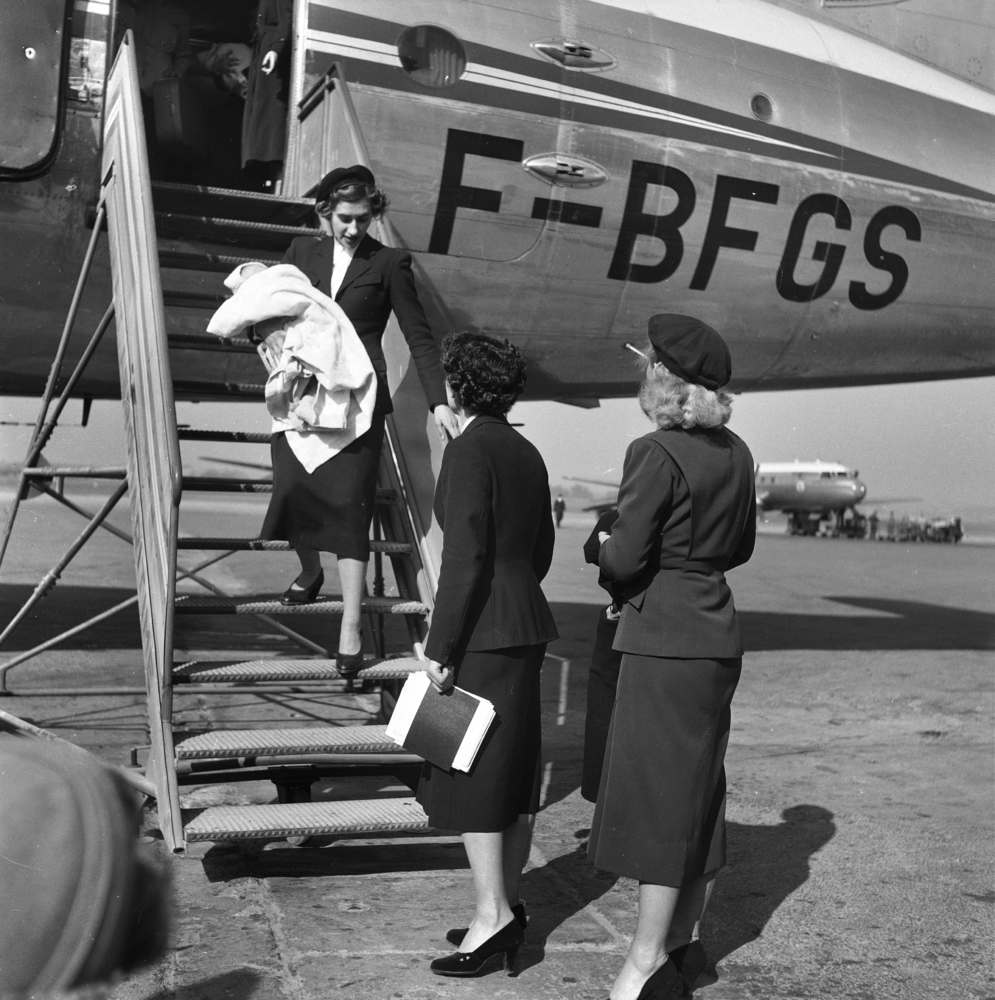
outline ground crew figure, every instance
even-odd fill
[[[553,510],[556,528],[560,528],[561,524],[566,508],[565,500],[561,494],[558,494],[553,505]]]
[[[870,513],[868,520],[868,538],[873,541],[877,540],[879,518],[876,509]]]
[[[893,542],[896,540],[896,519],[893,511],[889,511],[886,527],[886,539]]]

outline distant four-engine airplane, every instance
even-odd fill
[[[867,495],[867,487],[859,478],[859,473],[842,464],[822,461],[797,461],[758,463],[755,470],[757,508],[759,515],[769,512],[784,512],[788,518],[788,530],[794,534],[814,534],[822,520],[833,519],[838,529],[847,511],[853,511]],[[616,496],[583,508],[599,515],[616,506]],[[617,482],[576,477],[565,477],[570,480],[618,489]],[[898,498],[880,498],[879,503],[896,502]]]

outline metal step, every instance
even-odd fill
[[[192,595],[179,595],[175,602],[175,611],[179,614],[268,614],[272,615],[289,614],[333,615],[342,613],[343,601],[337,598],[320,598],[309,604],[283,605],[278,598],[260,599],[247,599]],[[363,611],[381,614],[404,615],[427,615],[428,609],[423,603],[403,598],[364,597],[361,606]]]
[[[177,308],[200,309],[213,312],[229,297],[219,291],[204,291],[163,289],[163,301],[167,308]],[[204,337],[205,344],[213,340],[215,346],[219,349],[225,349],[225,344],[216,337]]]
[[[291,545],[288,541],[242,538],[206,537],[190,537],[178,539],[177,545],[179,549],[204,551],[209,550],[250,551],[290,551]],[[370,540],[371,551],[390,555],[411,553],[411,543],[379,540]]]
[[[272,479],[260,479],[248,480],[226,477],[184,476],[182,483],[183,490],[193,492],[230,492],[253,493],[272,493]]]
[[[209,381],[175,380],[173,384],[174,398],[184,400],[191,400],[199,402],[220,401],[261,401],[264,396],[264,385],[259,383],[219,382],[215,380]]]
[[[214,730],[176,742],[175,753],[177,760],[241,758],[250,757],[319,754],[408,754],[385,735],[386,725],[356,726],[321,726],[285,729]]]
[[[154,210],[161,212],[181,212],[202,215],[220,215],[262,223],[297,226],[314,224],[314,202],[309,199],[287,198],[259,192],[199,185],[154,181],[152,187]]]
[[[283,257],[272,255],[243,255],[205,250],[193,249],[192,245],[184,241],[163,239],[159,241],[158,252],[161,267],[180,270],[227,274],[242,264],[257,260],[268,266],[280,263]]]
[[[222,430],[211,430],[179,426],[178,431],[179,440],[217,441],[239,443],[254,443],[269,444],[272,438],[272,434],[267,432],[253,432]]]
[[[184,827],[186,841],[224,841],[248,839],[277,839],[293,836],[325,836],[355,834],[379,834],[424,832],[430,829],[426,815],[417,801],[413,797],[243,806],[223,806],[207,808]]]
[[[180,333],[167,335],[167,343],[170,349],[177,350],[187,350],[246,355],[256,355],[257,351],[255,346],[245,338],[239,337],[222,340],[215,336],[201,333]]]
[[[210,683],[234,683],[272,681],[283,682],[337,680],[341,679],[333,659],[312,658],[308,659],[273,659],[226,663],[193,660],[177,666],[172,673],[174,681],[193,684]],[[399,657],[391,659],[379,659],[373,656],[365,658],[367,663],[355,676],[365,681],[399,680],[424,667],[424,663],[415,657]]]
[[[263,479],[243,480],[232,477],[220,476],[183,476],[182,489],[192,491],[237,492],[272,492],[272,479]],[[378,488],[375,495],[375,503],[380,504],[396,503],[398,497],[396,491],[388,489]]]
[[[96,478],[119,479],[127,478],[127,471],[124,467],[116,466],[26,466],[21,469],[26,478],[48,479],[55,477],[78,478]]]
[[[157,234],[161,237],[203,241],[237,248],[245,252],[254,254],[258,250],[267,251],[271,254],[285,252],[291,240],[298,236],[313,236],[317,234],[313,228],[248,221],[235,217],[189,214],[185,212],[157,212],[155,216]]]

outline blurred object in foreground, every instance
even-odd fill
[[[0,967],[0,997],[28,997],[110,981],[122,973],[158,958],[165,949],[168,929],[168,895],[165,874],[151,858],[145,856],[137,840],[138,806],[134,793],[120,777],[82,749],[0,731]]]

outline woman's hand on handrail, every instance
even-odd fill
[[[460,430],[458,419],[453,410],[447,404],[438,404],[431,410],[444,445],[449,440],[459,436]]]

